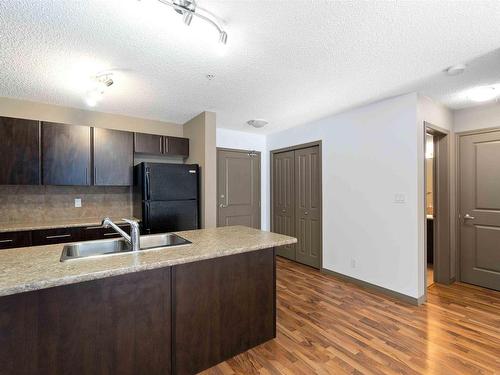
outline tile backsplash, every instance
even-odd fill
[[[105,216],[116,217],[127,217],[132,215],[132,202],[131,191],[130,187],[62,186],[10,186],[0,186],[0,223],[18,223],[49,222],[79,219],[90,219],[101,218]],[[81,198],[82,208],[75,208],[75,198]]]

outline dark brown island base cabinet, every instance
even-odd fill
[[[42,149],[43,185],[91,185],[90,172],[90,142],[91,128],[86,126],[79,126],[42,122]]]
[[[40,183],[41,173],[40,166],[40,125],[39,121],[0,117],[0,184],[7,185],[36,185]]]
[[[0,298],[0,368],[3,375],[52,375],[63,374],[96,375],[105,374],[192,375],[275,337],[276,303],[275,253],[273,248],[112,277],[13,295]]]
[[[165,136],[155,135],[140,133],[134,133],[134,152],[138,153],[156,155],[179,156],[185,157],[189,156],[189,139],[185,138]]]
[[[93,150],[94,172],[94,185],[99,186],[129,186],[133,184],[133,133],[122,131],[99,128],[93,128]]]

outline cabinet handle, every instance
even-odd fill
[[[116,232],[111,232],[109,233],[105,233],[102,235],[107,236],[116,236],[120,234]]]
[[[13,242],[13,239],[7,239],[3,240],[0,240],[0,243],[8,243]]]
[[[159,139],[160,145],[160,154],[164,153],[163,138],[164,137],[160,137]]]
[[[94,226],[92,227],[87,227],[84,229],[89,230],[100,229],[103,227],[101,226]]]
[[[88,169],[86,166],[85,171],[85,184],[88,185]]]
[[[62,238],[71,237],[71,234],[65,234],[61,235],[52,235],[46,236],[46,239],[51,239]]]
[[[282,212],[285,213],[287,211],[284,209],[282,209]]]
[[[307,215],[308,215],[308,211],[305,211],[304,214]]]

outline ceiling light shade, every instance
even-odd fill
[[[455,76],[463,73],[466,69],[466,65],[464,64],[458,64],[449,67],[445,70],[446,74],[450,76]]]
[[[494,86],[479,86],[468,91],[467,96],[470,100],[477,102],[482,102],[491,100],[496,98],[499,94],[499,90]]]
[[[267,125],[268,123],[268,121],[261,119],[255,119],[247,121],[247,124],[256,128],[261,128]]]

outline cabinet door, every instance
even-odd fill
[[[67,243],[74,242],[82,240],[82,229],[77,227],[73,228],[60,228],[41,230],[36,230],[32,232],[32,242],[33,246],[45,245],[63,243]]]
[[[42,145],[43,185],[90,185],[89,171],[90,161],[90,127],[42,122]]]
[[[40,183],[40,130],[38,121],[0,117],[0,154],[2,158],[0,165],[0,184],[8,184],[12,185],[23,184],[34,185]]]
[[[134,152],[138,153],[153,154],[159,155],[162,154],[163,148],[163,136],[150,134],[138,133],[134,133]]]
[[[133,167],[133,133],[122,131],[98,128],[94,128],[93,134],[94,176],[94,185],[105,186],[127,186],[132,185]]]
[[[0,249],[5,249],[21,247],[31,246],[31,231],[23,231],[21,232],[12,232],[0,233]]]
[[[82,228],[81,240],[89,241],[92,240],[97,240],[111,238],[118,238],[122,236],[113,229],[111,228],[104,228],[100,226],[94,226],[90,227]],[[117,225],[128,234],[130,235],[130,225],[126,224]]]
[[[164,155],[178,156],[189,157],[189,139],[185,138],[173,137],[165,137]]]

